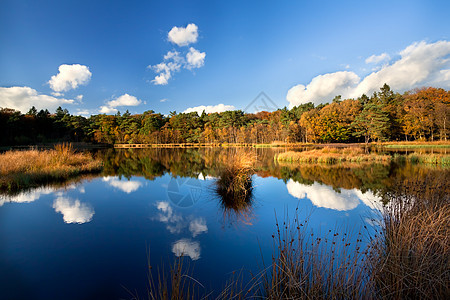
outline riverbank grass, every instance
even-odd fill
[[[365,153],[364,149],[356,147],[342,148],[337,148],[325,147],[321,149],[315,149],[301,152],[289,151],[280,154],[275,158],[280,162],[309,163],[317,163],[332,164],[346,162],[368,162],[387,163],[391,161],[392,157],[389,155],[385,155],[373,153]]]
[[[17,151],[10,151],[0,154],[0,191],[13,192],[39,185],[59,181],[63,181],[78,175],[96,172],[100,171],[102,167],[101,161],[96,159],[89,153],[78,153],[74,151],[71,144],[57,144],[53,150],[47,150],[41,151],[37,150]]]

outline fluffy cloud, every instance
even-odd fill
[[[129,194],[130,193],[134,192],[139,189],[142,185],[142,183],[137,181],[129,180],[123,181],[116,177],[106,176],[108,177],[103,177],[103,181],[108,183],[111,186],[117,188],[122,191]]]
[[[63,215],[63,219],[65,223],[75,223],[82,224],[91,221],[93,216],[95,213],[93,209],[88,205],[84,203],[81,203],[78,199],[74,200],[63,196],[59,196],[54,200],[53,207],[57,213],[61,213]]]
[[[345,189],[341,189],[340,193],[337,193],[332,187],[315,183],[312,185],[306,185],[298,183],[290,179],[286,186],[288,190],[289,194],[299,199],[308,198],[314,206],[343,211],[351,210],[357,207],[361,202],[373,209],[380,209],[380,199],[370,192],[363,193],[356,189],[349,190]]]
[[[174,73],[184,69],[192,70],[193,69],[202,67],[204,64],[206,53],[198,50],[192,47],[190,47],[188,52],[182,55],[177,50],[170,51],[165,54],[162,62],[155,65],[149,65],[148,68],[153,70],[157,74],[151,82],[156,85],[167,85]],[[194,24],[190,24],[186,27],[173,27],[168,34],[168,40],[179,46],[186,46],[197,41],[198,33],[198,27]]]
[[[35,106],[38,110],[43,109],[48,109],[53,111],[59,106],[70,104],[74,104],[75,100],[64,99],[62,98],[57,98],[52,96],[40,94],[35,90],[29,87],[21,87],[16,86],[12,87],[0,87],[0,107],[7,108],[12,108],[18,110],[25,114],[32,106]]]
[[[193,24],[189,24],[185,27],[177,27],[175,26],[169,31],[168,36],[168,40],[173,43],[179,46],[186,46],[192,43],[196,43],[197,42],[198,34],[198,29],[197,25]]]
[[[114,108],[107,106],[100,106],[99,111],[99,113],[104,114],[113,114],[117,113],[118,110]]]
[[[218,112],[218,113],[226,111],[235,110],[235,108],[233,105],[229,105],[220,104],[213,106],[205,106],[203,105],[186,109],[183,113],[197,112],[200,116],[204,110],[206,114],[211,113]]]
[[[203,67],[206,54],[205,52],[201,52],[197,50],[192,47],[190,47],[189,51],[186,56],[187,63],[186,68],[189,69],[198,68]]]
[[[87,66],[78,64],[69,65],[65,64],[59,66],[59,74],[52,76],[48,83],[53,91],[58,92],[65,92],[71,89],[76,89],[80,85],[85,85],[90,81],[92,74]]]
[[[151,65],[147,67],[151,69],[158,74],[152,81],[155,85],[167,85],[170,78],[172,78],[173,73],[179,72],[182,69],[187,69],[191,70],[195,68],[201,68],[204,64],[206,53],[198,51],[191,46],[189,50],[186,55],[186,58],[182,57],[178,51],[169,51],[164,57],[164,61],[156,65]]]
[[[317,76],[306,86],[299,84],[290,89],[287,94],[287,99],[290,103],[291,108],[294,106],[304,103],[311,102],[318,104],[330,100],[337,95],[347,95],[355,88],[360,80],[359,76],[352,72],[346,71],[341,71],[339,72],[326,74]]]
[[[385,83],[389,84],[393,90],[401,92],[418,87],[430,85],[438,86],[444,88],[450,88],[450,82],[448,78],[450,74],[450,59],[447,58],[450,54],[450,41],[440,41],[433,43],[427,43],[423,41],[418,43],[414,43],[400,52],[400,57],[397,61],[384,65],[378,70],[371,73],[361,80],[358,75],[353,72],[340,72],[330,73],[313,78],[309,84],[305,86],[301,84],[293,87],[288,91],[286,99],[290,102],[290,107],[306,103],[311,101],[316,104],[330,101],[335,95],[342,95],[343,98],[355,98],[365,94],[369,95],[378,90]],[[369,62],[380,62],[380,59],[386,59],[387,55],[381,55],[368,58]]]
[[[151,81],[156,85],[166,85],[168,84],[168,80],[172,77],[172,73],[177,72],[179,71],[182,66],[184,62],[184,60],[181,62],[176,60],[180,57],[169,56],[167,59],[167,54],[164,59],[164,62],[158,64],[154,66],[149,66],[149,68],[153,69],[156,73],[160,73]]]
[[[137,99],[137,98],[128,94],[125,94],[115,99],[108,102],[108,106],[112,107],[125,106],[136,106],[140,104],[141,104],[142,101]]]
[[[200,252],[201,250],[199,242],[190,240],[191,239],[183,239],[176,241],[172,246],[172,251],[175,255],[179,257],[182,256],[186,256],[190,257],[194,261],[199,259],[200,257]]]
[[[120,96],[117,98],[107,102],[105,106],[101,106],[98,111],[103,114],[108,114],[117,113],[117,111],[116,107],[123,106],[135,106],[139,105],[143,102],[134,96],[132,96],[128,94],[123,94],[125,95]]]
[[[367,58],[365,61],[368,64],[377,64],[381,62],[388,61],[390,58],[389,54],[385,53],[383,53],[379,55],[373,55]]]

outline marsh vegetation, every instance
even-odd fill
[[[37,186],[54,182],[62,182],[79,175],[100,171],[102,167],[102,163],[99,159],[94,159],[90,153],[79,153],[75,152],[71,144],[64,143],[62,144],[57,144],[53,150],[36,150],[14,151],[8,151],[0,154],[0,190],[6,192],[14,192]]]

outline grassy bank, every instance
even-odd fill
[[[280,154],[276,156],[276,159],[281,162],[308,163],[317,163],[332,164],[346,162],[368,162],[387,163],[391,161],[392,157],[388,155],[383,155],[372,153],[369,154],[364,152],[363,148],[335,148],[325,147],[325,148],[299,152],[289,151]]]
[[[0,191],[9,192],[15,192],[20,190],[37,186],[43,184],[60,181],[64,181],[78,175],[100,171],[102,167],[101,161],[94,159],[90,153],[76,153],[70,144],[61,144],[55,146],[54,150],[42,150],[10,151],[0,154]]]
[[[400,148],[409,149],[411,148],[415,149],[424,148],[450,148],[450,142],[444,141],[431,141],[427,142],[421,141],[416,141],[408,142],[402,141],[404,142],[386,142],[381,144],[383,147],[388,148],[396,148],[394,149]]]

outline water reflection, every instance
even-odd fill
[[[172,252],[177,256],[187,256],[194,260],[198,260],[200,257],[200,252],[201,248],[199,242],[192,239],[197,237],[198,235],[208,233],[208,228],[206,219],[202,217],[195,217],[191,215],[186,217],[181,214],[174,211],[176,209],[167,201],[160,201],[155,204],[158,211],[157,217],[152,219],[154,219],[166,224],[166,229],[172,234],[186,234],[187,230],[192,237],[179,239],[172,244]]]
[[[355,189],[350,190],[344,189],[337,191],[330,186],[317,183],[317,182],[311,185],[307,185],[296,182],[290,179],[286,185],[289,194],[299,199],[303,199],[306,198],[310,200],[314,206],[325,208],[341,211],[346,211],[354,209],[362,202],[366,205],[373,209],[380,207],[381,199],[369,191],[363,193],[359,190]]]
[[[181,239],[172,244],[172,251],[175,255],[179,257],[182,256],[186,256],[190,257],[194,261],[199,259],[200,257],[201,250],[199,242],[190,240],[191,239]]]
[[[55,189],[48,187],[41,187],[36,189],[24,192],[22,192],[16,195],[0,195],[0,206],[1,206],[5,203],[11,202],[16,203],[29,203],[39,199],[42,195],[44,195],[51,194]]]
[[[56,197],[53,203],[53,207],[57,213],[61,213],[63,215],[63,219],[65,223],[74,223],[81,224],[86,223],[91,221],[95,213],[94,209],[90,205],[81,202],[77,199],[72,199],[61,194]]]
[[[107,177],[103,177],[103,181],[108,183],[109,185],[118,189],[128,194],[129,194],[138,190],[142,185],[142,183],[138,181],[128,180],[123,180],[120,178],[116,176],[112,177],[113,176],[105,176]]]

